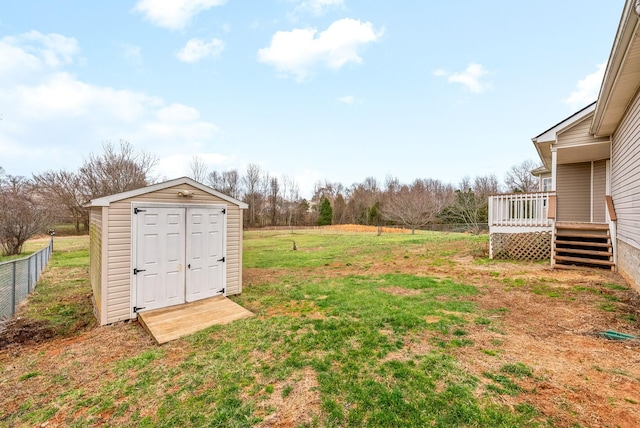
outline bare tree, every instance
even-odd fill
[[[343,224],[346,214],[347,204],[342,194],[340,192],[334,200],[333,211],[333,215],[332,224]]]
[[[383,207],[379,210],[384,219],[399,223],[410,228],[413,235],[416,229],[424,226],[436,220],[437,216],[444,208],[450,204],[453,196],[453,190],[450,185],[446,185],[438,180],[429,179],[423,180],[419,179],[414,181],[411,185],[402,185],[390,194],[388,199]]]
[[[347,211],[346,216],[351,222],[359,224],[372,225],[378,223],[378,209],[382,196],[379,187],[375,178],[371,177],[367,177],[362,183],[356,183],[351,186],[348,193]]]
[[[314,188],[314,194],[312,199],[318,206],[323,197],[327,198],[332,204],[337,195],[344,192],[344,186],[340,183],[333,183],[325,179],[324,181],[319,181],[315,183]]]
[[[441,217],[446,222],[466,225],[468,231],[476,234],[480,233],[482,229],[482,225],[486,224],[488,220],[488,196],[499,193],[500,189],[497,177],[491,173],[491,175],[475,177],[473,181],[467,176],[462,179],[457,188],[453,202],[442,212]]]
[[[283,210],[286,225],[293,226],[295,221],[296,223],[299,216],[296,216],[296,210],[300,199],[299,188],[294,179],[283,175],[281,182],[282,182]]]
[[[244,186],[245,193],[244,194],[244,200],[249,206],[249,215],[247,219],[249,225],[256,225],[257,214],[259,211],[259,204],[261,196],[259,190],[260,180],[262,172],[259,165],[255,164],[248,164],[245,175],[242,179]]]
[[[33,181],[36,191],[42,198],[51,202],[59,212],[66,211],[66,217],[73,219],[75,226],[76,233],[80,233],[80,224],[84,225],[86,230],[88,230],[88,209],[83,206],[87,201],[87,195],[84,193],[80,178],[78,174],[63,170],[58,171],[49,171],[33,176]]]
[[[240,178],[237,170],[233,169],[231,170],[225,171],[222,173],[224,186],[225,186],[225,193],[232,197],[236,199],[240,197]]]
[[[221,172],[213,171],[208,174],[206,182],[209,186],[218,191],[239,200],[241,196],[241,180],[238,171],[234,169]]]
[[[48,208],[33,190],[32,183],[23,177],[10,176],[3,176],[0,182],[0,248],[4,256],[21,254],[24,244],[28,239],[52,226],[54,221],[53,211]]]
[[[279,211],[278,209],[278,205],[280,193],[280,187],[279,182],[277,177],[271,177],[269,180],[269,188],[268,193],[269,209],[271,220],[271,225],[277,225],[277,220]]]
[[[498,179],[495,174],[491,174],[484,176],[479,176],[475,177],[473,185],[473,190],[475,194],[484,198],[488,197],[488,196],[497,194],[501,192],[501,187]]]
[[[400,182],[398,178],[390,175],[387,175],[385,179],[384,192],[387,193],[392,193],[396,191],[400,186]]]
[[[111,143],[107,142],[103,144],[103,151],[101,155],[90,154],[79,169],[78,174],[88,200],[91,199],[135,189],[148,185],[151,181],[150,172],[157,163],[157,159],[154,155],[144,152],[136,153],[130,143],[120,140],[119,150]]]
[[[199,183],[204,183],[208,176],[208,168],[206,162],[201,158],[197,156],[193,156],[193,157],[189,165],[189,170],[188,177]]]
[[[530,192],[534,192],[538,190],[538,178],[532,175],[530,172],[538,166],[533,160],[527,160],[518,165],[513,165],[505,176],[505,184],[509,192],[522,192],[526,193]]]

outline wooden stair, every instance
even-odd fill
[[[553,251],[554,263],[554,267],[559,268],[570,268],[578,266],[584,266],[615,269],[615,265],[613,261],[613,247],[608,225],[596,223],[561,223],[556,223],[554,246]]]

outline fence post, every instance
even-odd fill
[[[15,316],[16,296],[16,262],[12,262],[12,299],[11,316]]]
[[[27,260],[27,293],[28,295],[31,291],[32,282],[31,267],[31,258],[30,256]],[[37,268],[37,262],[36,264],[36,270]]]

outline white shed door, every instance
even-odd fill
[[[136,253],[136,304],[137,308],[152,309],[184,303],[185,299],[184,291],[185,287],[184,265],[185,243],[185,210],[181,208],[147,208],[138,210],[137,219],[137,232],[138,230]]]
[[[224,293],[224,251],[225,233],[224,210],[220,208],[178,208],[142,207],[136,209],[137,234],[134,267],[136,297],[135,310],[149,310],[190,302]]]
[[[223,209],[195,208],[188,208],[187,213],[187,235],[186,258],[187,267],[186,274],[186,300],[190,302],[224,293],[224,264],[223,245],[224,241],[223,216]]]

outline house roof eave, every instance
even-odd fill
[[[593,113],[596,107],[596,102],[594,101],[580,110],[574,113],[543,132],[532,139],[533,143],[552,141],[550,142],[555,142],[557,134],[562,132],[583,120],[588,115]]]
[[[631,71],[634,66],[626,61],[631,49],[640,49],[637,43],[633,43],[639,27],[639,18],[635,8],[636,0],[626,0],[620,21],[609,57],[600,89],[594,117],[589,131],[596,136],[611,136],[623,117],[628,105],[640,86],[640,80],[636,71],[633,91],[626,86],[619,84],[621,76],[625,73]],[[614,101],[624,104],[624,108],[620,108],[620,105],[614,107]]]

